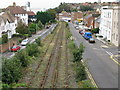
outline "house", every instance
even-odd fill
[[[81,19],[83,17],[83,13],[81,12],[72,12],[71,15],[72,22],[76,20]]]
[[[110,42],[114,44],[115,46],[119,46],[120,44],[119,45],[120,41],[119,43],[120,37],[119,38],[120,32],[120,30],[119,32],[120,26],[120,20],[119,22],[120,14],[120,9],[119,11],[120,7],[120,6],[116,5],[114,6],[106,6],[102,7],[101,12],[102,12],[101,15],[100,29],[99,34],[101,34],[105,40]]]
[[[96,18],[95,19],[95,23],[94,21],[95,25],[94,23],[94,28],[99,28],[101,20],[101,16],[100,16]]]
[[[27,25],[28,23],[28,16],[27,11],[22,8],[23,7],[18,6],[17,7],[15,2],[14,1],[13,6],[9,6],[5,9],[9,11],[13,14],[13,15],[19,17],[23,22],[24,23]]]
[[[112,24],[113,18],[112,20],[113,15],[112,17],[113,13],[112,8],[111,6],[104,6],[103,8],[102,6],[101,12],[101,16],[100,29],[99,33],[102,35],[105,40],[110,41],[111,41],[112,28]]]
[[[28,23],[35,21],[36,21],[36,16],[34,12],[32,11],[27,11],[28,17]]]
[[[61,11],[63,12],[59,13],[59,19],[60,21],[64,21],[68,22],[71,21],[71,13],[65,12],[67,11]]]
[[[87,15],[83,17],[84,23],[84,25],[88,27],[90,29],[94,28],[93,27],[93,18],[92,14],[88,14],[90,15]]]
[[[120,48],[120,19],[119,21],[120,17],[120,6],[113,6],[113,11],[112,24],[113,28],[112,26],[112,30],[111,43],[112,43],[116,46],[119,46]]]

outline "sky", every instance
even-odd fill
[[[62,2],[71,3],[75,3],[88,2],[94,2],[99,0],[0,0],[0,8],[6,8],[8,6],[13,4],[13,2],[16,2],[16,5],[22,6],[26,5],[24,4],[29,1],[31,4],[31,8],[38,8],[41,9],[39,8],[44,9],[44,8],[47,9],[56,7]],[[117,0],[101,0],[103,3],[103,1],[108,2],[115,1]]]

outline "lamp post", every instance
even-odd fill
[[[6,31],[8,32],[8,39],[9,51],[10,49],[10,37],[11,39],[10,34],[11,31],[10,30]]]

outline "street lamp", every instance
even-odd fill
[[[10,35],[11,31],[10,30],[6,31],[8,32],[8,39],[9,51],[10,49],[10,40],[11,36]]]

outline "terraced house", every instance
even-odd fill
[[[100,32],[98,32],[102,35],[105,40],[110,42],[114,44],[115,46],[119,46],[119,40],[120,38],[118,33],[120,32],[118,32],[120,28],[119,25],[120,27],[120,20],[119,22],[120,14],[120,6],[114,5],[116,6],[106,6],[102,7],[101,16],[100,28]]]

